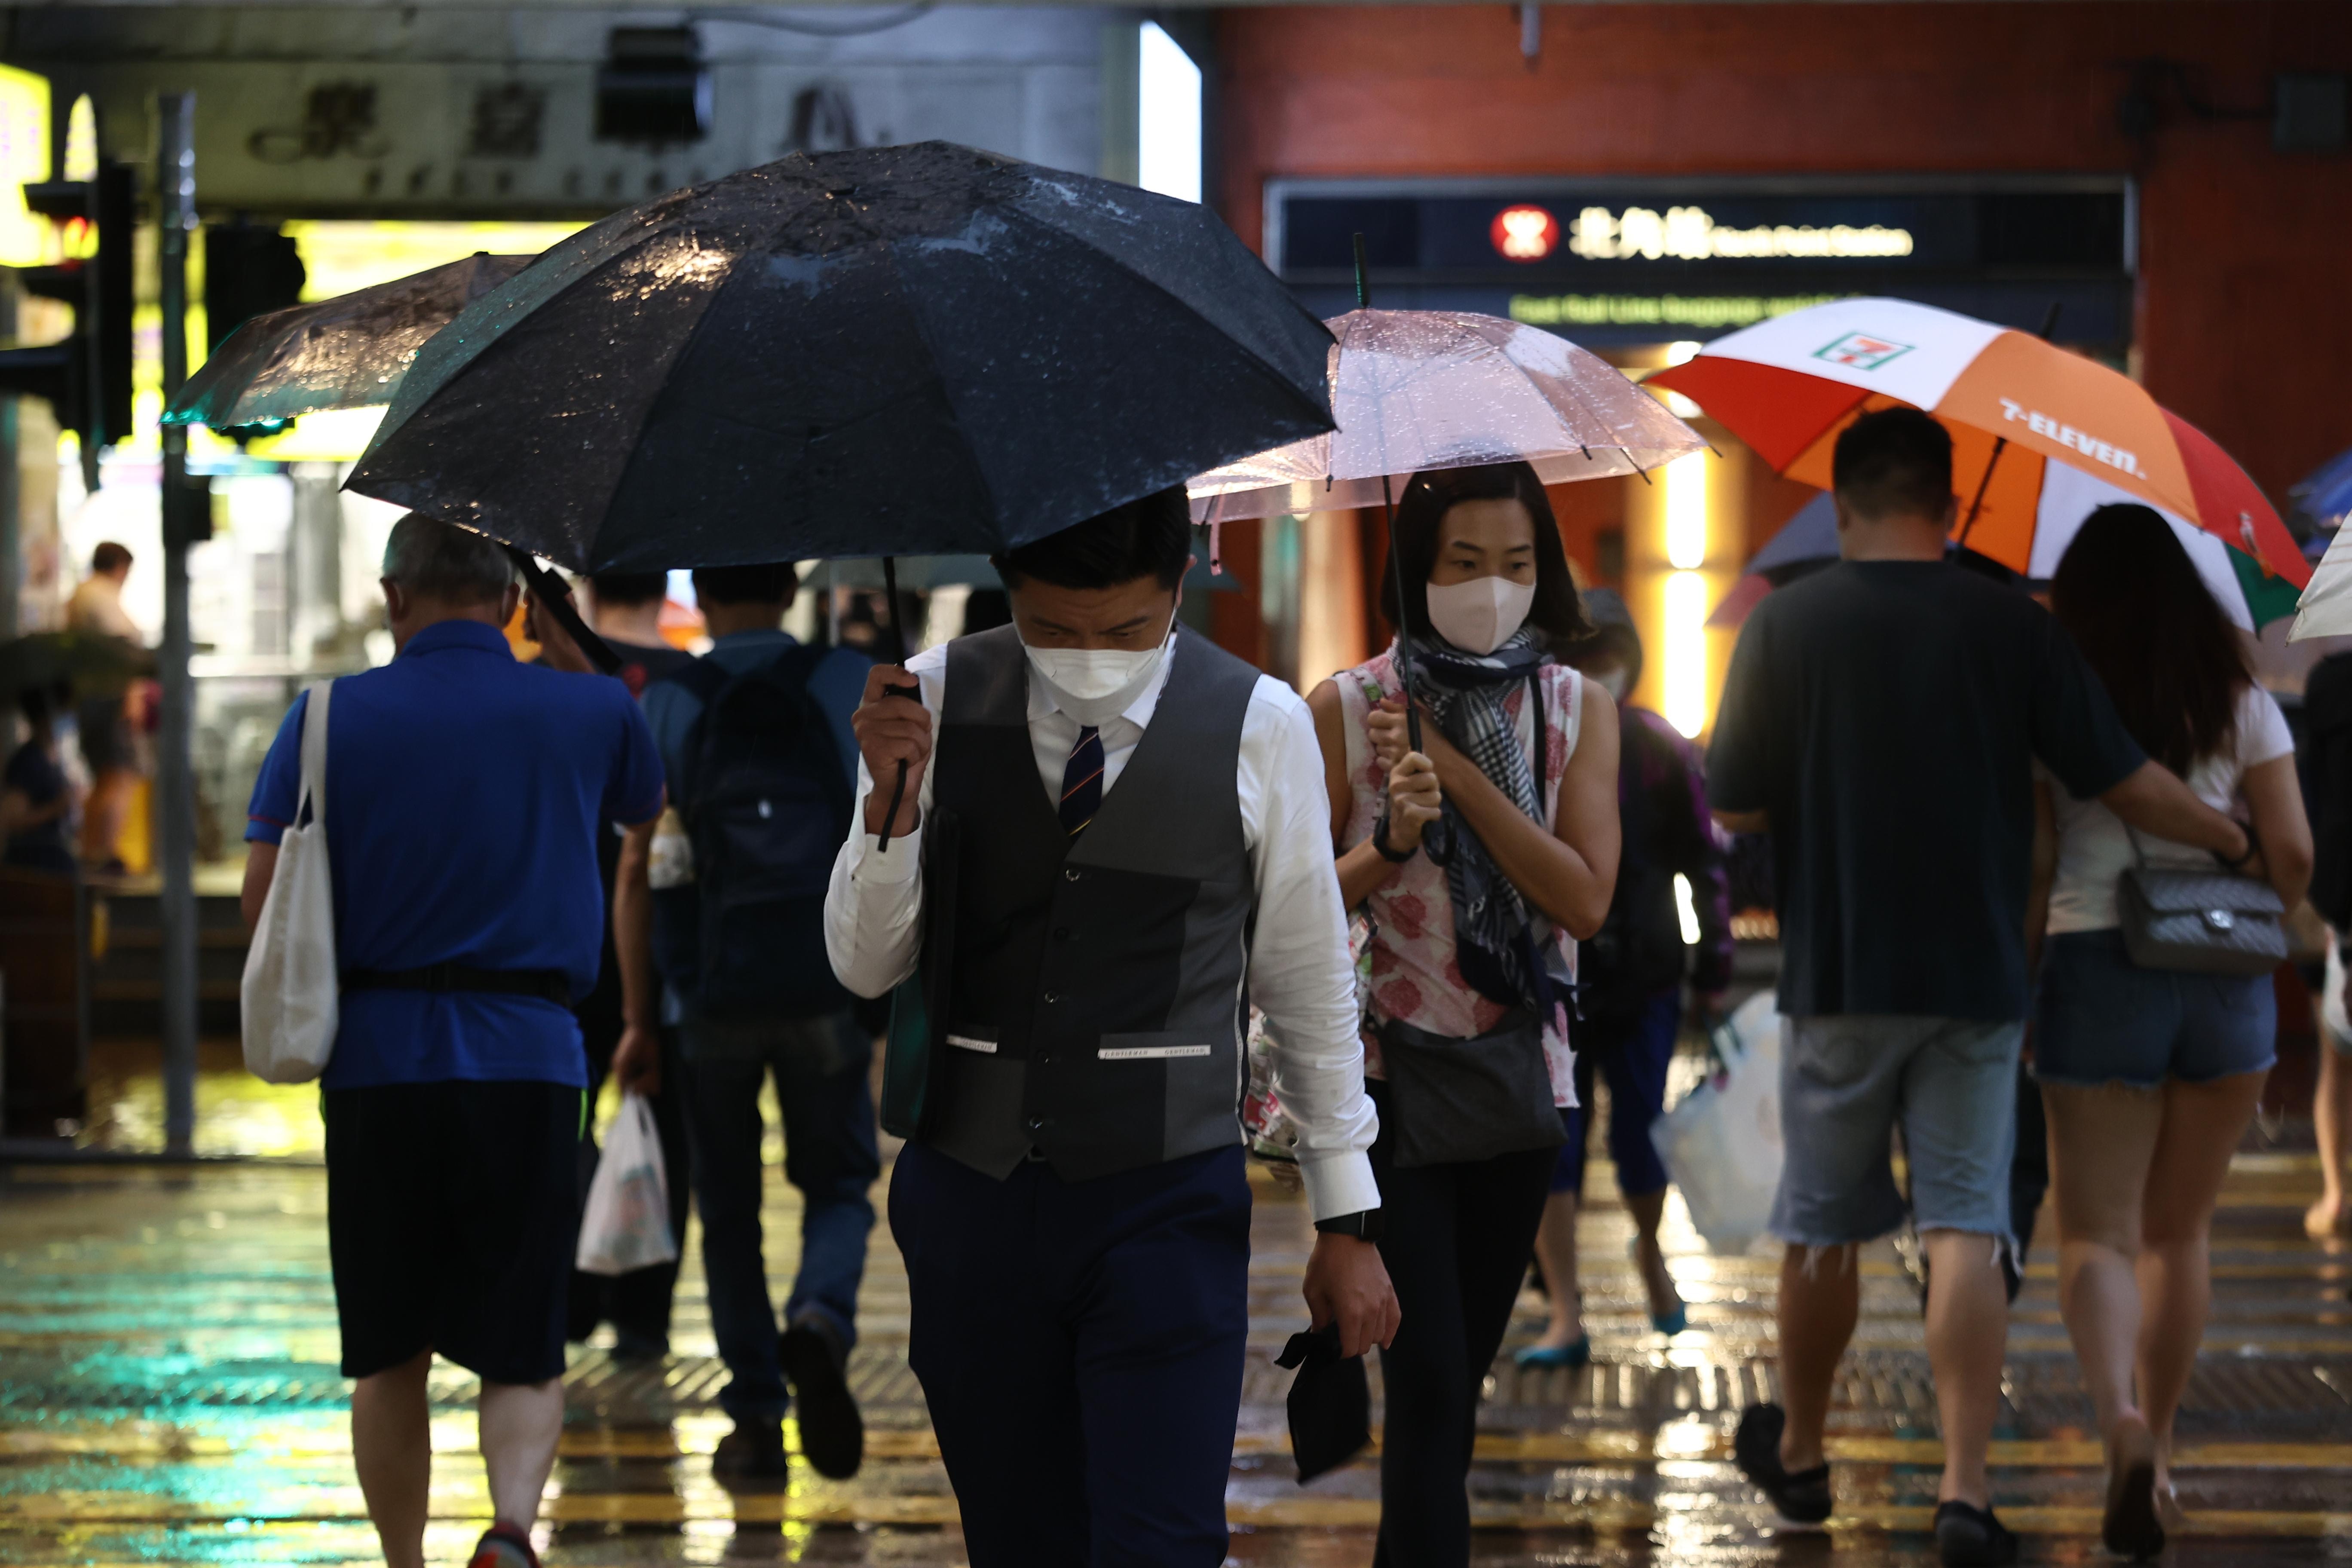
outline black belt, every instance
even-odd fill
[[[561,970],[488,970],[450,962],[415,969],[397,971],[352,970],[341,973],[341,991],[386,990],[475,993],[537,997],[568,1008],[572,1005],[572,986],[568,975]]]

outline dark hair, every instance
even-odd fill
[[[2165,519],[2146,505],[2125,503],[2102,506],[2089,515],[2062,557],[2051,584],[2052,609],[2104,684],[2127,730],[2148,754],[2179,773],[2223,749],[2234,734],[2236,701],[2252,679],[2240,636]]]
[[[789,604],[796,593],[798,583],[796,566],[791,563],[768,563],[698,568],[693,571],[692,579],[698,600],[722,605],[756,604]]]
[[[1953,501],[1951,438],[1943,426],[1926,413],[1908,407],[1891,407],[1863,415],[1840,434],[1833,449],[1832,476],[1835,493],[1853,514],[1870,521],[1891,516],[1917,516],[1937,521]]]
[[[1186,489],[1179,485],[1139,498],[1057,532],[992,556],[990,560],[1010,588],[1017,578],[1032,578],[1055,586],[1077,589],[1103,589],[1153,575],[1163,588],[1174,589],[1181,581],[1194,549]]]
[[[1540,480],[1529,464],[1516,462],[1425,471],[1409,480],[1394,512],[1394,553],[1381,590],[1381,609],[1393,623],[1397,613],[1399,585],[1397,570],[1402,567],[1404,612],[1417,635],[1430,635],[1426,590],[1438,554],[1440,526],[1454,506],[1469,500],[1516,500],[1524,506],[1533,521],[1536,573],[1535,596],[1526,623],[1547,637],[1550,652],[1561,656],[1591,634],[1566,558],[1558,524]]]
[[[92,572],[101,574],[109,574],[128,567],[133,560],[131,552],[119,542],[104,542],[96,546],[91,558]]]
[[[623,606],[633,606],[665,598],[668,575],[662,572],[607,572],[590,574],[590,580],[597,604]]]
[[[37,731],[50,723],[58,706],[58,695],[53,687],[35,685],[21,688],[17,694],[18,706],[26,721]]]
[[[1575,648],[1571,661],[1579,670],[1589,673],[1599,667],[1614,664],[1625,668],[1629,690],[1639,684],[1644,663],[1643,647],[1637,630],[1628,623],[1609,623],[1598,626],[1591,638]]]
[[[383,552],[382,574],[411,594],[453,605],[495,603],[515,581],[514,567],[505,547],[485,536],[412,511],[397,521],[392,529]]]

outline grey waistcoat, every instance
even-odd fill
[[[1257,671],[1189,631],[1177,634],[1168,678],[1146,732],[1087,829],[1071,841],[1039,776],[1027,722],[1027,658],[1010,626],[950,643],[933,786],[933,811],[957,821],[951,955],[934,1079],[939,1102],[924,1140],[959,1162],[1002,1179],[1035,1150],[1065,1178],[1079,1181],[1240,1142],[1246,947],[1256,897],[1235,788],[1239,742]]]

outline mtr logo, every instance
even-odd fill
[[[1545,258],[1557,248],[1560,237],[1560,226],[1555,216],[1544,208],[1526,204],[1505,208],[1494,218],[1489,234],[1497,254],[1516,262],[1530,262]]]

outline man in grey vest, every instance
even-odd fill
[[[910,1279],[910,1362],[924,1387],[975,1568],[1073,1568],[1108,1563],[1215,1568],[1229,1545],[1223,1510],[1246,1341],[1249,1205],[1240,1121],[1246,1002],[1267,1011],[1318,1237],[1303,1289],[1315,1325],[1336,1322],[1348,1356],[1393,1337],[1398,1309],[1376,1248],[1380,1199],[1366,1153],[1373,1139],[1320,752],[1299,697],[1174,623],[1192,540],[1183,490],[1172,488],[999,557],[1014,622],[872,672],[858,715],[861,822],[835,864],[825,912],[829,956],[850,991],[878,997],[923,969],[940,1010],[927,1114],[897,1162],[888,1212]],[[908,784],[886,848],[880,836],[900,763]]]

